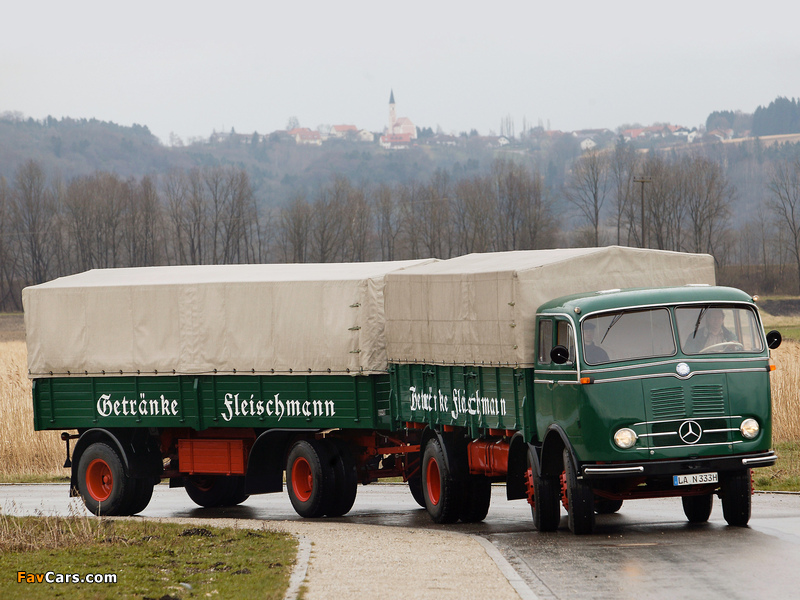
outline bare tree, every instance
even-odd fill
[[[21,255],[21,273],[27,284],[38,284],[47,280],[49,273],[49,267],[52,256],[51,235],[55,222],[55,205],[51,192],[47,189],[45,172],[39,163],[31,160],[19,167],[15,176],[15,186],[11,195],[11,210],[13,225],[19,236]]]
[[[616,245],[638,243],[638,240],[634,240],[636,233],[634,221],[631,217],[635,215],[635,185],[634,181],[638,165],[635,149],[620,140],[615,146],[610,163],[610,176],[614,191],[613,203],[614,207],[614,223],[616,230]],[[623,230],[627,225],[627,232],[623,241]]]
[[[780,161],[773,165],[768,186],[770,193],[768,201],[768,207],[775,215],[786,232],[786,242],[796,265],[798,281],[798,287],[800,291],[800,158],[792,161]]]
[[[600,227],[602,216],[602,209],[606,199],[609,181],[608,172],[608,161],[604,154],[595,150],[590,150],[585,153],[574,162],[565,190],[566,199],[577,208],[583,218],[592,230],[594,246],[600,246]]]

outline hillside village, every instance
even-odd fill
[[[749,130],[738,136],[733,128],[718,128],[708,131],[701,127],[688,127],[663,123],[646,126],[620,127],[617,132],[605,128],[564,131],[546,129],[541,125],[524,129],[517,138],[514,134],[480,135],[476,130],[456,136],[426,128],[418,128],[409,117],[397,117],[395,101],[393,89],[390,93],[387,125],[379,133],[351,124],[321,125],[314,129],[299,126],[262,135],[257,133],[245,134],[234,132],[213,132],[206,143],[234,143],[245,144],[289,141],[301,146],[320,146],[326,143],[342,141],[376,145],[388,150],[407,150],[416,146],[457,146],[469,143],[483,146],[488,149],[495,149],[527,142],[552,142],[566,136],[574,139],[583,151],[607,147],[621,139],[628,143],[654,145],[682,145],[703,142],[723,142],[739,137],[747,137]]]

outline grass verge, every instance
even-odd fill
[[[296,542],[291,535],[265,530],[246,530],[191,526],[136,520],[117,520],[77,517],[17,517],[0,515],[0,595],[4,600],[21,599],[136,599],[180,600],[199,597],[280,599],[285,594],[296,554]],[[80,579],[90,574],[116,576],[116,582],[90,583],[72,581],[75,574]],[[54,583],[36,582],[37,575],[49,574]]]
[[[778,456],[778,461],[774,466],[761,468],[753,470],[755,489],[765,491],[800,491],[800,442],[794,441],[777,443],[775,449]]]

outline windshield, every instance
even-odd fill
[[[586,318],[581,325],[584,360],[587,364],[594,365],[633,359],[669,356],[676,354],[676,346],[669,311],[665,308],[647,310],[633,310],[613,312]]]
[[[682,350],[686,354],[695,354],[743,352],[761,352],[763,348],[762,336],[755,313],[750,307],[734,307],[718,305],[702,305],[678,308],[675,310]]]

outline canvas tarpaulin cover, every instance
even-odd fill
[[[396,363],[419,363],[532,366],[535,355],[534,340],[536,310],[545,302],[566,295],[619,288],[660,287],[716,283],[713,256],[621,247],[583,249],[563,249],[472,254],[419,266],[387,275],[385,295],[387,348],[389,361]]]
[[[260,373],[328,373],[368,373],[387,369],[383,308],[384,274],[428,262],[424,260],[369,263],[197,266],[155,267],[93,270],[24,289],[23,296],[30,376],[145,374]]]

